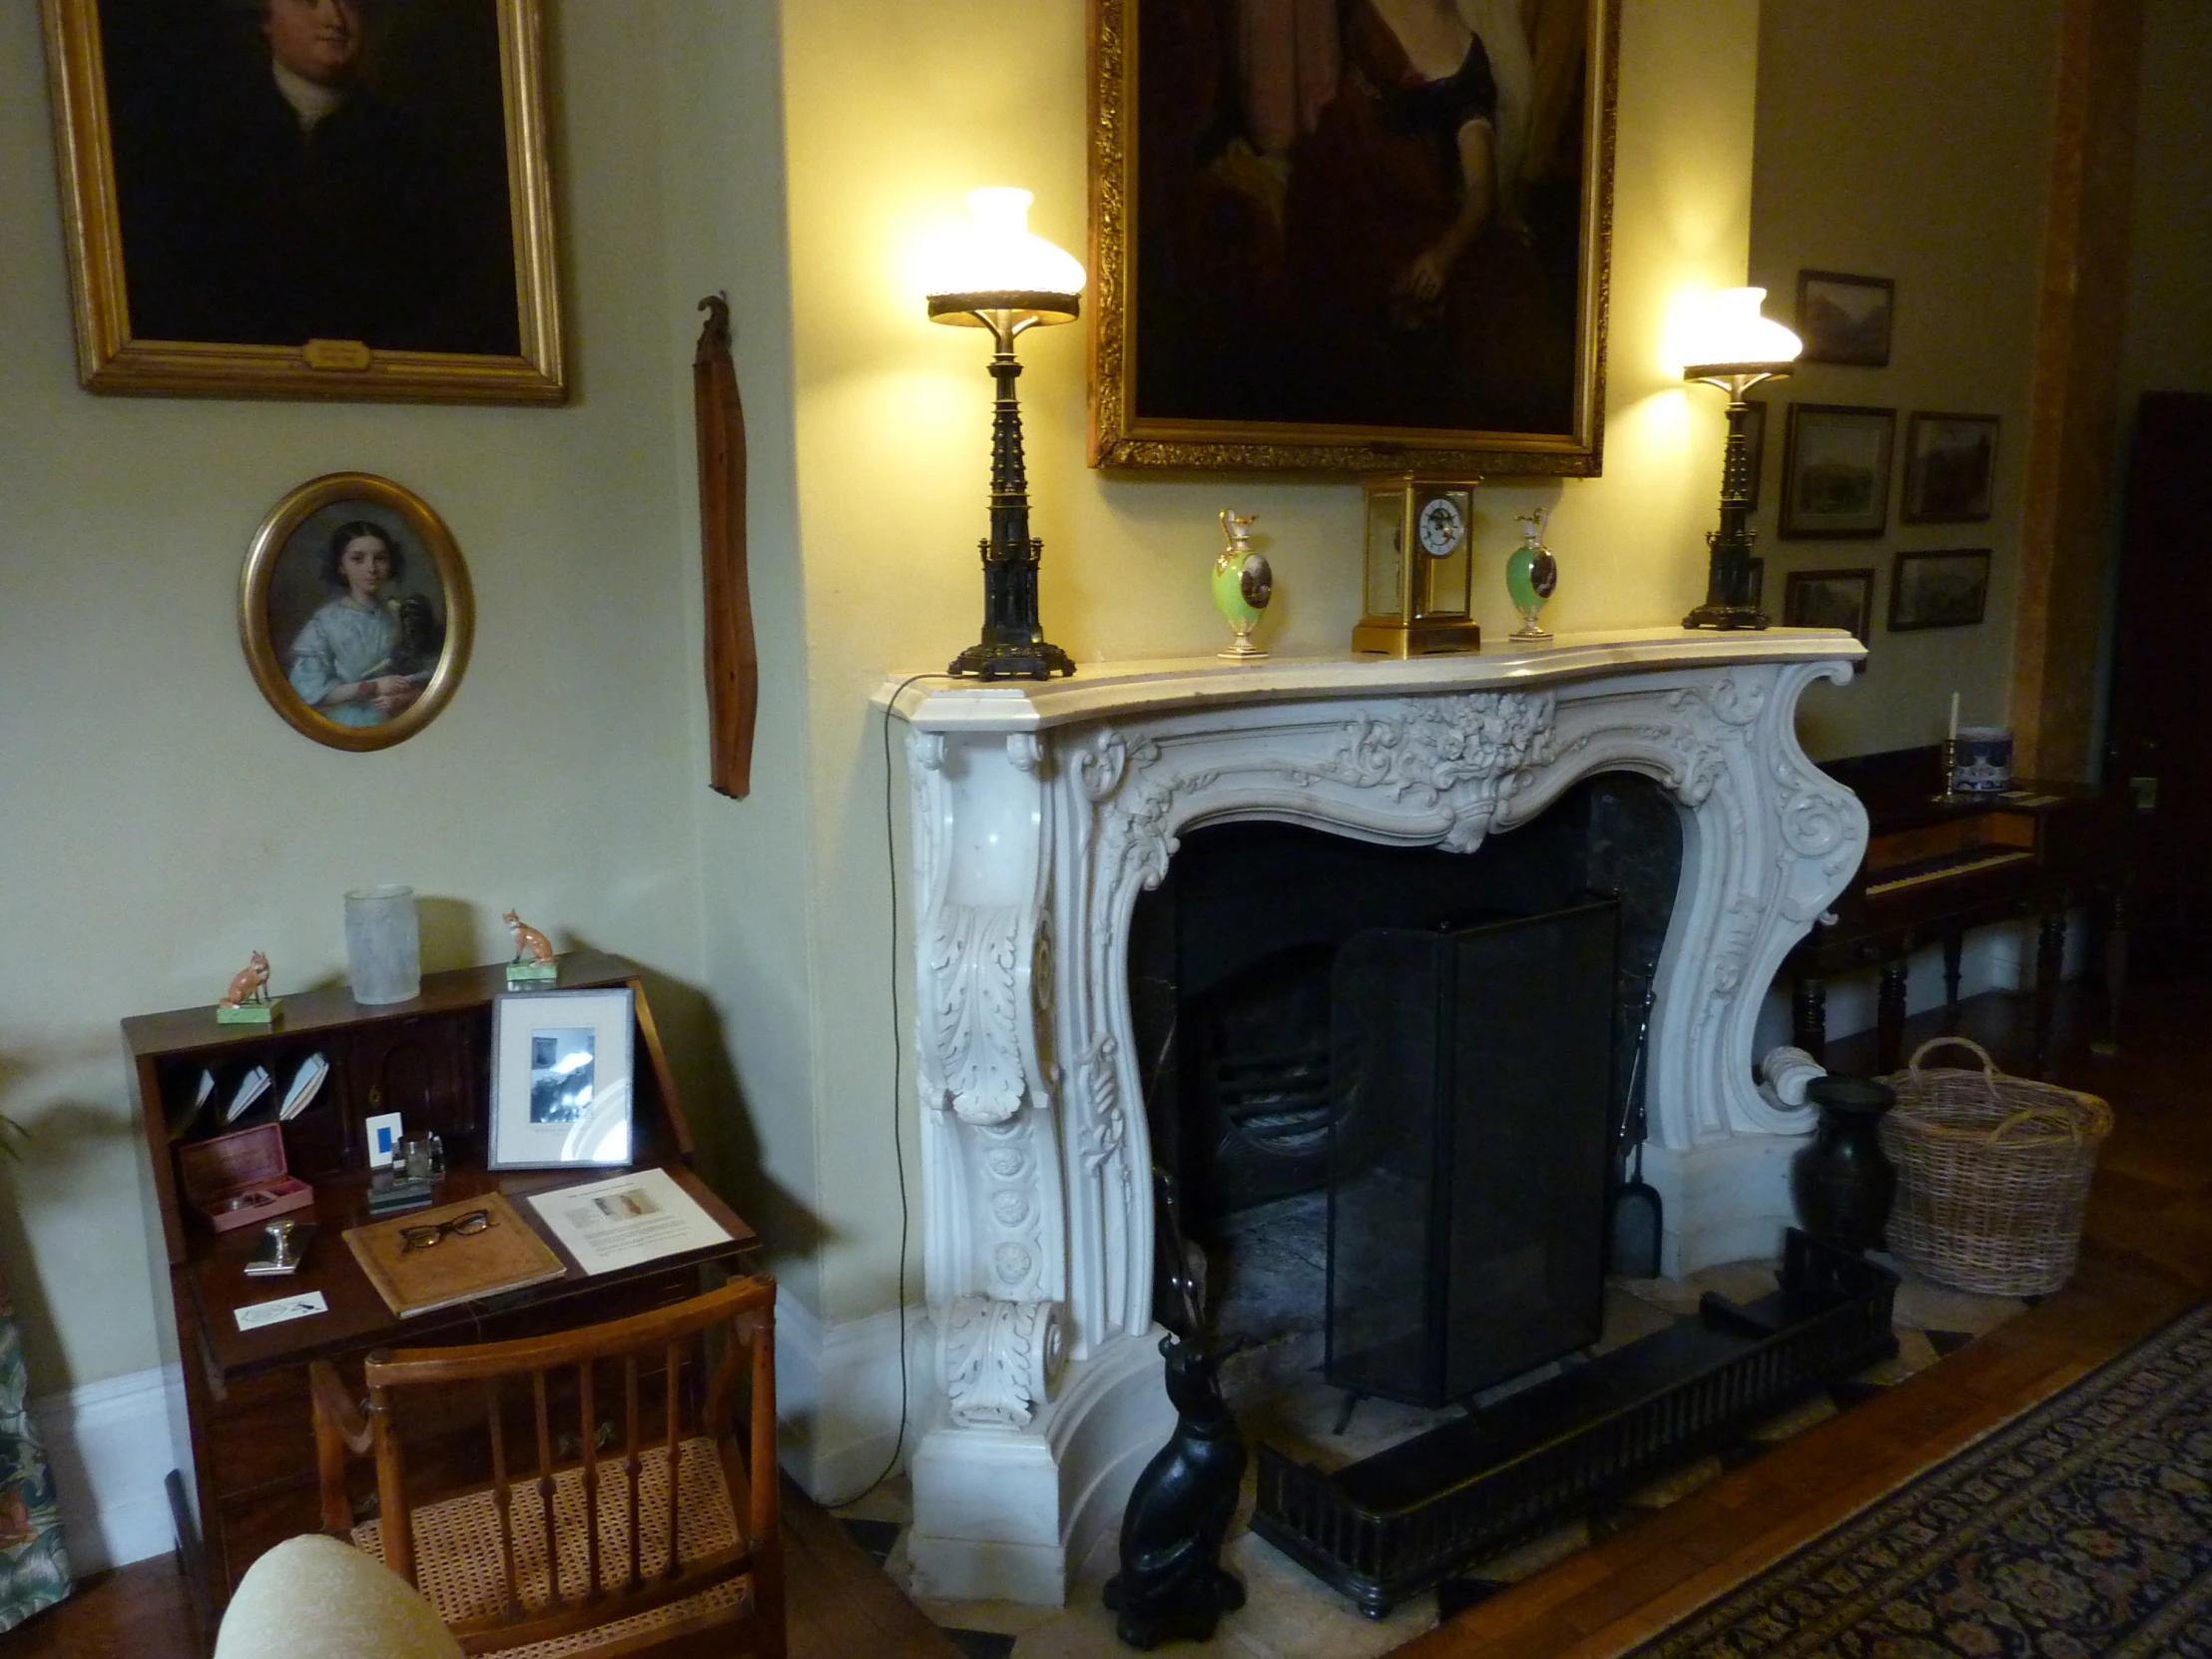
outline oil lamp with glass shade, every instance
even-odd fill
[[[943,251],[927,295],[928,314],[933,321],[988,329],[995,343],[990,370],[998,388],[994,404],[989,535],[980,541],[986,602],[981,637],[949,665],[949,673],[990,679],[1074,674],[1074,663],[1063,650],[1043,640],[1036,585],[1042,542],[1030,536],[1022,437],[1015,382],[1021,371],[1013,341],[1030,327],[1076,320],[1086,273],[1075,259],[1026,228],[1030,191],[992,187],[968,194],[972,223],[963,238]]]
[[[1753,484],[1745,394],[1754,385],[1788,374],[1803,345],[1796,333],[1759,312],[1766,290],[1760,286],[1721,289],[1712,296],[1692,350],[1696,359],[1683,368],[1684,379],[1716,385],[1730,394],[1718,530],[1708,533],[1710,551],[1707,600],[1684,618],[1684,627],[1726,630],[1765,629],[1770,619],[1751,600],[1753,530],[1748,527]]]

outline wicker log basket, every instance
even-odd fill
[[[1955,1289],[1990,1295],[2044,1295],[2058,1290],[2073,1273],[2096,1157],[2113,1121],[2109,1105],[2095,1096],[2001,1074],[1984,1049],[1966,1039],[1944,1037],[1926,1042],[1913,1055],[1907,1070],[1885,1079],[1900,1099],[1881,1124],[1880,1141],[1899,1172],[1898,1198],[1888,1228],[1889,1250],[1925,1277]],[[1981,1062],[1978,1069],[1924,1067],[1930,1051],[1948,1045],[1968,1050]]]

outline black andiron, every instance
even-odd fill
[[[1162,1340],[1166,1390],[1179,1415],[1173,1434],[1140,1474],[1131,1492],[1120,1534],[1120,1571],[1104,1585],[1104,1605],[1117,1613],[1116,1633],[1124,1644],[1143,1650],[1169,1640],[1209,1641],[1222,1615],[1245,1605],[1244,1585],[1220,1565],[1221,1550],[1238,1501],[1248,1453],[1219,1384],[1218,1371],[1226,1356],[1207,1339],[1177,1213],[1174,1178],[1154,1170],[1156,1231],[1180,1326]]]

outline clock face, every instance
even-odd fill
[[[1416,522],[1416,533],[1422,549],[1432,557],[1443,558],[1456,551],[1464,539],[1466,532],[1465,516],[1452,497],[1440,495],[1428,499],[1419,510]]]

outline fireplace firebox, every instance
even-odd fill
[[[1679,817],[1655,781],[1622,772],[1584,781],[1528,830],[1467,854],[1382,845],[1299,827],[1256,822],[1190,832],[1157,890],[1139,896],[1130,935],[1132,1005],[1155,1162],[1178,1183],[1186,1228],[1204,1252],[1210,1321],[1220,1340],[1251,1345],[1327,1336],[1329,1381],[1352,1391],[1435,1407],[1596,1341],[1602,1294],[1604,1221],[1645,1001],[1681,877]]]

